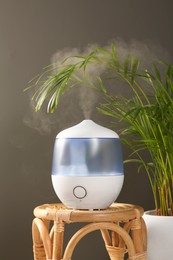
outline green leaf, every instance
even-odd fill
[[[107,92],[107,91],[105,87],[101,78],[99,77],[97,77],[97,80],[101,89],[101,90],[105,95]]]
[[[139,58],[136,58],[133,63],[132,65],[131,74],[131,82],[133,85],[136,76],[137,74],[137,70],[139,66],[140,62]]]

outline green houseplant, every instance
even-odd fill
[[[122,139],[132,150],[133,157],[126,161],[136,162],[139,166],[139,170],[144,168],[149,178],[154,198],[156,210],[156,214],[165,216],[169,215],[173,215],[173,115],[173,66],[170,64],[153,65],[152,68],[140,68],[140,60],[129,53],[126,54],[123,60],[119,60],[117,49],[114,43],[110,48],[102,48],[98,47],[88,54],[75,56],[72,63],[68,57],[60,63],[48,66],[41,75],[30,83],[29,87],[33,86],[37,88],[33,97],[35,104],[36,111],[40,110],[44,102],[48,102],[47,111],[53,113],[58,105],[59,99],[66,90],[85,82],[85,84],[102,94],[105,100],[100,104],[98,104],[98,110],[102,113],[112,118],[121,125],[121,129],[119,133]],[[109,92],[109,84],[115,84],[114,80],[123,82],[124,86],[131,92],[130,96],[119,95],[114,91]],[[100,67],[102,73],[94,78],[89,76],[88,71],[94,65]],[[145,150],[149,153],[149,158],[146,162],[142,155]]]

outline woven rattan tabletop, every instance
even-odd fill
[[[106,222],[110,221],[115,222],[120,220],[125,222],[130,220],[133,219],[141,217],[143,214],[143,208],[137,205],[128,204],[120,203],[113,203],[109,208],[101,210],[79,210],[67,208],[66,206],[60,203],[56,204],[46,204],[39,206],[34,209],[34,213],[35,217],[41,218],[49,220],[62,221],[67,223],[72,222],[96,222],[101,221]]]

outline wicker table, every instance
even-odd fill
[[[145,224],[142,218],[143,213],[143,209],[139,206],[129,204],[113,203],[108,209],[102,210],[78,210],[70,209],[61,204],[47,204],[36,207],[34,210],[35,219],[33,221],[32,231],[33,239],[34,260],[70,260],[72,256],[75,247],[82,237],[83,237],[87,234],[96,230],[100,230],[102,236],[107,250],[111,260],[122,260],[127,253],[130,260],[146,260],[146,229]],[[88,222],[74,234],[68,243],[64,252],[63,251],[63,240],[65,224],[73,223],[76,222]],[[50,222],[53,221],[53,226],[50,230]]]

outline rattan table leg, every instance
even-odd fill
[[[108,230],[105,230],[101,229],[100,231],[101,231],[102,236],[105,243],[105,245],[111,246],[112,244],[110,236]]]
[[[64,224],[65,223],[61,222],[54,221],[54,228],[53,245],[53,256],[52,260],[61,260],[62,258],[63,246],[64,230]]]
[[[136,251],[136,257],[134,258],[132,258],[132,260],[135,259],[144,260],[148,259],[146,257],[146,248],[144,248],[145,241],[143,241],[144,237],[143,238],[142,222],[142,218],[138,218],[131,221],[131,234],[132,238]]]
[[[134,219],[136,220],[132,220],[131,223],[131,234],[134,245],[137,253],[139,253],[143,252],[143,243],[142,239],[141,224],[141,220],[139,219]]]
[[[51,240],[49,236],[48,227],[48,222],[40,219],[38,218],[33,219],[32,230],[33,244],[34,260],[48,260],[53,258],[51,256],[52,252],[52,245]]]
[[[146,224],[143,219],[144,218],[141,218],[141,222],[142,236],[143,243],[144,251],[147,251],[147,229]]]
[[[112,231],[111,233],[112,241],[112,246],[117,247],[119,246],[119,240],[120,242],[119,236],[116,232]]]
[[[115,239],[115,234],[118,235],[118,234],[113,231],[112,230],[113,239],[111,240],[108,230],[103,230],[102,228],[101,232],[103,239],[105,243],[105,247],[106,247],[108,253],[111,260],[124,260],[124,256],[127,250],[123,247],[122,248],[118,246],[118,243],[115,247],[115,242],[116,242],[118,241],[116,240],[117,241],[113,240]],[[116,225],[115,223],[114,225]]]

